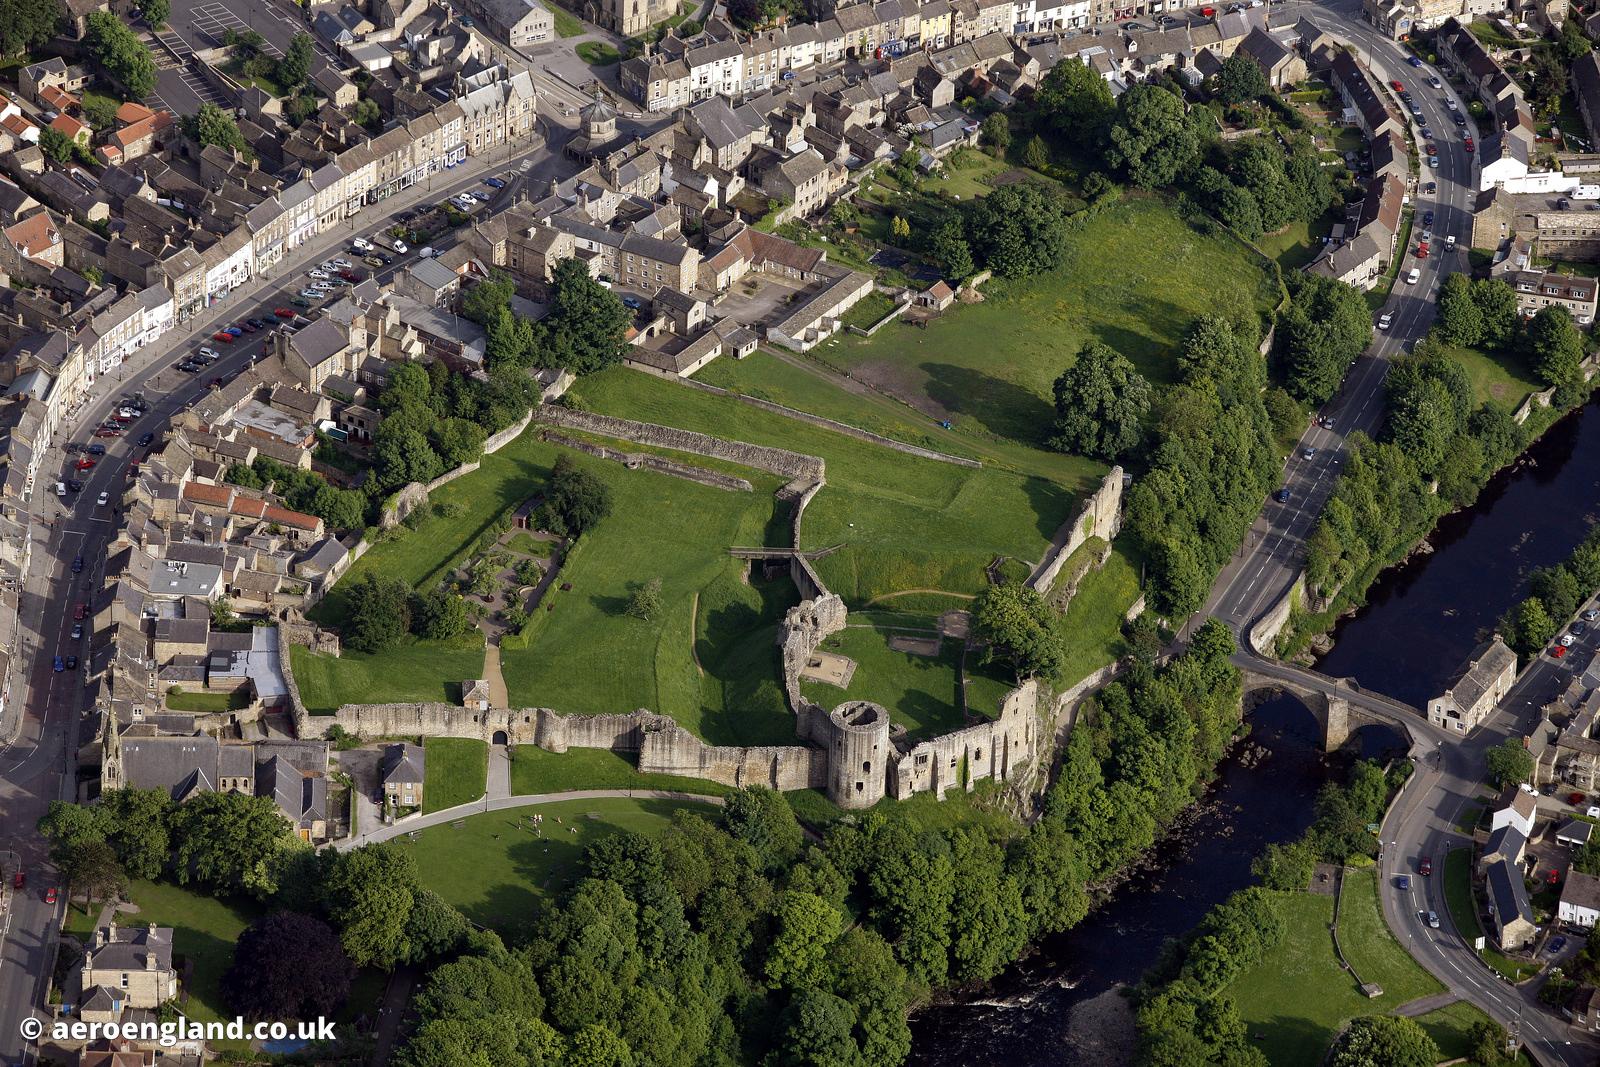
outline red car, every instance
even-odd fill
[[[1431,875],[1433,868],[1431,857],[1423,856],[1419,865],[1419,873],[1423,876],[1427,876]]]
[[[1403,83],[1398,80],[1391,80],[1390,85],[1396,92],[1403,92],[1405,87],[1404,87]]]
[[[74,465],[76,470],[81,471],[86,471],[94,468],[96,464],[96,460],[89,458],[80,458]]]
[[[87,610],[87,604],[79,602],[74,609],[74,621],[82,621],[85,617]]]
[[[298,314],[294,309],[286,307],[279,307],[274,309],[273,314],[279,318],[288,319],[292,319]]]
[[[1578,805],[1583,803],[1586,798],[1585,794],[1581,792],[1572,792],[1567,799],[1569,804]]]
[[[221,330],[212,335],[212,339],[221,343],[231,344],[234,340],[234,336]]]
[[[53,886],[46,888],[44,898],[44,902],[49,905],[53,905],[57,903],[57,888]]]
[[[359,272],[352,269],[342,269],[338,272],[341,278],[352,283],[358,283],[364,280],[364,276]]]
[[[25,885],[25,873],[20,867],[14,876],[13,885],[14,889],[22,889]]]
[[[1558,645],[1550,649],[1551,658],[1561,659],[1566,655],[1567,649],[1566,647]]]
[[[117,429],[101,427],[94,432],[93,436],[99,438],[116,438],[122,436],[122,431]]]

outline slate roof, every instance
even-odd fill
[[[382,763],[382,779],[385,784],[393,783],[400,784],[410,783],[423,784],[425,777],[425,752],[421,746],[405,743],[390,744],[384,748]]]

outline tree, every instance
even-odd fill
[[[1319,406],[1333,395],[1348,367],[1370,343],[1373,329],[1370,312],[1363,293],[1346,283],[1317,275],[1295,274],[1290,309],[1279,319],[1278,348],[1285,366],[1285,384],[1291,394],[1304,403]]]
[[[577,466],[568,455],[563,454],[556,462],[541,507],[541,523],[551,531],[564,536],[578,537],[609,515],[612,509],[611,493],[605,483],[592,473]]]
[[[105,131],[111,129],[116,123],[115,115],[120,106],[114,98],[97,95],[84,100],[81,106],[82,119],[96,131]]]
[[[328,877],[325,894],[329,915],[338,930],[345,952],[358,967],[373,966],[389,969],[408,958],[406,931],[419,885],[413,856],[383,843],[342,852]]]
[[[1048,147],[1042,138],[1036,135],[1028,141],[1023,150],[1021,160],[1024,166],[1037,171],[1043,171],[1050,165],[1050,156]]]
[[[171,10],[170,0],[144,0],[141,8],[144,19],[152,28],[159,29],[165,26],[170,16]]]
[[[984,121],[981,128],[981,137],[993,156],[1003,159],[1012,141],[1009,119],[1004,111],[996,111],[988,116]]]
[[[1311,881],[1317,858],[1311,841],[1302,838],[1286,843],[1271,843],[1252,864],[1252,871],[1267,889],[1298,892],[1305,890]]]
[[[1569,20],[1564,21],[1555,46],[1562,60],[1569,65],[1590,52],[1594,46],[1584,32],[1580,20]]]
[[[1480,279],[1472,283],[1472,296],[1481,316],[1483,332],[1483,343],[1491,347],[1502,348],[1509,344],[1515,335],[1520,318],[1520,314],[1517,296],[1511,286],[1501,279]]]
[[[174,865],[180,884],[196,883],[218,894],[248,893],[262,899],[277,891],[275,857],[291,840],[288,824],[272,798],[229,791],[201,793],[174,809],[170,818],[171,835],[175,844]]]
[[[1236,52],[1224,61],[1215,79],[1215,92],[1218,99],[1227,106],[1235,106],[1267,95],[1271,90],[1263,73],[1258,65],[1242,52]]]
[[[61,7],[53,0],[0,0],[0,48],[6,55],[15,55],[49,40],[54,33],[61,16]]]
[[[51,801],[46,813],[37,824],[38,833],[51,842],[51,857],[59,866],[68,852],[86,843],[105,842],[112,829],[109,809],[101,806],[84,806],[69,801]]]
[[[134,98],[144,98],[155,89],[155,65],[148,49],[120,19],[108,11],[93,11],[87,16],[84,42],[89,53],[109,78],[118,83]]]
[[[1136,446],[1142,437],[1144,420],[1150,411],[1152,391],[1150,385],[1129,360],[1100,342],[1091,342],[1081,347],[1073,364],[1056,379],[1054,386],[1056,416],[1051,447],[1114,462]]]
[[[1567,309],[1558,305],[1552,305],[1541,309],[1528,323],[1524,343],[1530,366],[1545,384],[1558,386],[1578,379],[1581,375],[1580,365],[1583,355],[1583,341]]]
[[[1064,654],[1056,627],[1056,615],[1037,591],[1021,583],[1008,582],[987,587],[980,595],[974,608],[974,633],[986,643],[984,663],[1000,657],[1010,662],[1019,676],[1052,675],[1059,669]]]
[[[903,216],[895,215],[891,222],[891,235],[896,239],[902,241],[909,239],[911,232],[910,224]]]
[[[1434,1067],[1443,1057],[1438,1047],[1416,1021],[1410,1018],[1388,1015],[1362,1016],[1353,1020],[1339,1040],[1328,1062],[1330,1067]]]
[[[794,999],[785,1015],[787,1021],[782,1046],[784,1050],[782,1062],[787,1067],[851,1067],[860,1062],[860,1054],[853,1035],[857,1014],[851,1004],[823,990],[808,990]]]
[[[276,1020],[306,1019],[334,1015],[348,995],[354,968],[333,930],[320,919],[294,912],[278,911],[256,921],[240,934],[234,949],[233,962],[221,979],[222,996],[232,1012],[253,1019]]]
[[[481,458],[486,435],[482,426],[463,418],[447,418],[440,421],[432,434],[431,441],[436,453],[450,469],[476,461]]]
[[[374,436],[373,454],[377,479],[381,486],[391,489],[413,482],[427,483],[443,472],[443,464],[432,448],[425,433],[412,427],[407,419],[385,419],[379,426]]]
[[[736,839],[751,846],[761,869],[775,871],[788,867],[799,853],[803,840],[803,833],[791,807],[781,794],[765,787],[753,786],[731,792],[726,798],[722,818],[723,828]]]
[[[465,601],[458,595],[444,588],[439,587],[417,596],[413,605],[411,625],[417,635],[429,640],[445,640],[467,632],[472,627],[467,614]]]
[[[67,135],[51,127],[47,126],[40,129],[38,144],[42,152],[56,163],[64,165],[70,161],[74,154],[74,141]]]
[[[1069,57],[1056,64],[1040,83],[1035,95],[1036,112],[1043,127],[1066,142],[1091,149],[1096,146],[1115,110],[1115,102],[1107,82],[1084,62],[1075,57]]]
[[[212,145],[227,149],[235,149],[243,152],[248,151],[248,146],[233,116],[217,106],[207,103],[202,103],[197,113],[184,119],[184,132],[201,146]]]
[[[379,105],[373,100],[363,96],[355,105],[352,114],[352,119],[370,132],[376,132],[382,129],[383,117]]]
[[[1065,232],[1065,219],[1061,199],[1031,182],[1002,187],[969,203],[966,209],[967,240],[970,247],[979,259],[997,274],[1008,277],[1021,277],[1049,270],[1059,264]]]
[[[108,789],[102,794],[100,806],[109,821],[110,827],[106,840],[112,846],[120,863],[130,877],[145,880],[156,879],[167,865],[171,852],[169,821],[174,806],[166,789]]]
[[[1474,298],[1471,279],[1465,273],[1451,272],[1446,277],[1438,296],[1436,327],[1448,343],[1470,347],[1478,344],[1483,340],[1484,330],[1483,314]]]
[[[618,362],[626,343],[626,332],[633,317],[616,295],[593,279],[584,261],[568,257],[556,266],[551,287],[550,312],[544,321],[544,348],[540,355],[540,365],[547,368],[565,368],[578,375],[588,374]]]
[[[293,91],[305,82],[309,74],[314,55],[314,44],[309,34],[301,31],[294,35],[287,51],[277,63],[275,71],[275,79],[285,90]]]
[[[343,634],[344,645],[361,652],[376,653],[393,646],[410,628],[410,588],[399,578],[380,577],[375,571],[368,570],[351,587],[347,596],[346,621]]]
[[[660,612],[662,607],[661,596],[661,578],[654,577],[645,582],[635,584],[631,590],[627,610],[630,616],[647,621],[653,620]]]
[[[1534,769],[1534,761],[1530,752],[1518,738],[1510,737],[1485,752],[1486,771],[1491,779],[1500,788],[1526,783],[1530,780]]]
[[[766,980],[772,987],[798,990],[822,988],[831,976],[830,949],[844,928],[844,916],[834,904],[811,893],[790,890],[780,900],[776,915],[777,927],[767,951],[764,969]]]
[[[515,292],[515,282],[503,272],[494,271],[488,279],[476,283],[466,290],[461,299],[461,314],[487,329],[502,310],[509,308],[510,301]]]
[[[971,275],[974,271],[972,252],[966,238],[964,225],[959,214],[951,212],[929,232],[925,242],[927,254],[941,269],[945,277],[958,281]]]
[[[1529,87],[1528,97],[1537,109],[1547,112],[1554,112],[1559,108],[1561,99],[1567,89],[1569,78],[1566,64],[1555,49],[1545,47],[1534,49],[1525,72]]]
[[[1508,644],[1524,655],[1533,655],[1553,639],[1558,629],[1558,624],[1548,613],[1543,603],[1536,597],[1528,597],[1522,601],[1512,613],[1505,628],[1508,632]]]
[[[84,841],[66,850],[59,863],[60,870],[68,884],[69,893],[83,892],[86,908],[98,900],[104,900],[119,893],[126,885],[127,877],[110,845],[103,841]]]
[[[1106,159],[1137,185],[1152,189],[1170,185],[1182,169],[1195,159],[1200,148],[1199,138],[1185,111],[1183,102],[1177,95],[1162,86],[1141,82],[1129,87],[1118,100],[1116,116],[1110,128],[1110,144]]]

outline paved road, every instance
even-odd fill
[[[664,790],[643,789],[633,790],[599,789],[567,791],[533,795],[481,797],[475,801],[385,826],[338,843],[336,847],[343,852],[478,814],[568,801],[619,798],[636,799],[657,799],[696,802],[719,806],[724,802],[723,797]]]
[[[1273,19],[1280,25],[1302,15],[1357,47],[1359,55],[1380,81],[1402,80],[1419,106],[1440,150],[1441,165],[1436,171],[1423,166],[1418,182],[1437,181],[1437,195],[1418,193],[1416,219],[1410,246],[1402,255],[1401,274],[1383,311],[1393,316],[1389,330],[1379,331],[1366,353],[1352,366],[1339,393],[1318,413],[1332,418],[1332,430],[1312,423],[1286,462],[1281,483],[1291,494],[1287,503],[1269,498],[1236,557],[1221,572],[1198,619],[1216,616],[1244,635],[1255,620],[1291,586],[1303,563],[1305,539],[1314,527],[1346,455],[1345,439],[1356,430],[1373,435],[1384,415],[1383,384],[1391,359],[1427,334],[1434,316],[1433,300],[1446,272],[1468,269],[1464,250],[1470,243],[1475,157],[1464,150],[1461,135],[1443,101],[1448,94],[1461,106],[1465,104],[1446,81],[1444,91],[1428,88],[1424,75],[1435,71],[1410,67],[1399,47],[1375,34],[1360,20],[1358,6],[1342,0],[1327,4],[1286,4]],[[1413,254],[1422,227],[1422,211],[1435,210],[1433,247],[1438,250],[1447,235],[1456,235],[1461,251],[1418,260]],[[1421,273],[1418,284],[1406,285],[1404,277],[1414,266]],[[1305,448],[1318,449],[1314,458],[1303,458]]]
[[[95,507],[96,494],[105,490],[115,501],[126,483],[128,464],[145,451],[134,443],[140,433],[159,430],[204,392],[209,378],[233,376],[261,351],[267,334],[248,334],[230,347],[206,340],[218,327],[286,303],[302,287],[305,269],[339,251],[354,235],[378,231],[399,210],[442,199],[466,188],[482,189],[481,177],[514,172],[538,181],[572,169],[543,148],[522,153],[470,157],[464,164],[400,194],[351,223],[333,229],[296,250],[267,277],[254,280],[194,321],[135,354],[119,372],[101,379],[94,397],[63,425],[62,439],[81,442],[127,392],[142,391],[153,409],[133,425],[131,435],[107,441],[107,453],[93,469],[80,475],[85,487],[62,507],[50,488],[68,456],[57,446],[43,461],[34,509],[35,549],[20,608],[24,626],[22,663],[0,735],[9,739],[0,749],[0,849],[14,848],[28,874],[27,891],[15,895],[0,951],[0,1063],[30,1063],[37,1051],[19,1037],[18,1024],[44,1004],[44,983],[63,906],[45,906],[42,892],[53,880],[46,849],[33,828],[52,798],[71,798],[76,736],[83,701],[82,674],[52,671],[54,655],[89,655],[89,643],[71,641],[72,607],[99,578],[116,517],[110,507]],[[221,360],[196,377],[174,371],[171,365],[204,343],[221,351]],[[8,880],[16,867],[0,854],[0,868]],[[73,576],[70,562],[81,554],[86,570]],[[390,275],[407,265],[407,256],[379,274]],[[513,193],[509,187],[498,194],[501,203]]]

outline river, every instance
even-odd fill
[[[1155,862],[1126,882],[1076,929],[1047,940],[979,993],[921,1011],[914,1017],[912,1063],[921,1067],[1054,1067],[1063,1061],[1070,1008],[1119,984],[1136,982],[1169,938],[1187,933],[1214,904],[1252,881],[1248,866],[1266,844],[1295,838],[1310,825],[1314,795],[1338,764],[1322,757],[1316,721],[1296,700],[1282,697],[1264,702],[1250,713],[1251,740],[1270,755],[1250,767],[1231,755],[1187,824],[1156,846]],[[1600,456],[1600,403],[1592,402],[1548,431],[1517,465],[1496,475],[1473,507],[1444,519],[1428,540],[1434,549],[1384,573],[1373,585],[1366,608],[1338,624],[1334,648],[1318,665],[1326,673],[1356,677],[1363,685],[1418,705],[1441,690],[1483,635],[1523,595],[1530,570],[1564,560],[1600,514],[1600,463],[1574,459]],[[1351,755],[1378,755],[1398,741],[1392,732],[1371,726],[1356,733]]]

